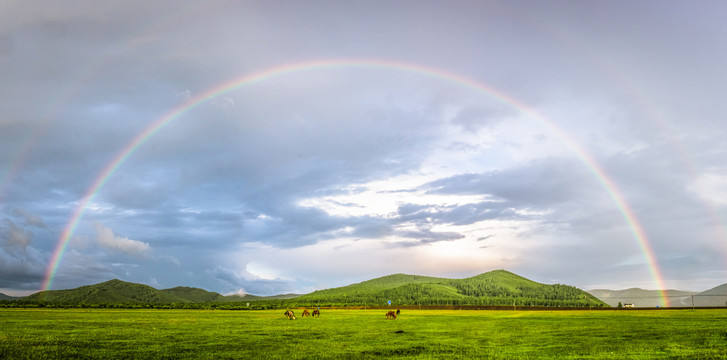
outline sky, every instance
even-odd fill
[[[541,283],[573,285],[583,289],[674,289],[702,291],[727,282],[727,111],[723,99],[727,82],[727,3],[716,1],[216,1],[37,1],[5,0],[0,7],[0,293],[23,296],[44,289],[65,289],[116,279],[164,288],[191,286],[226,294],[305,293],[399,273],[458,279],[502,268]]]

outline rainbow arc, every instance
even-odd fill
[[[117,153],[115,157],[105,166],[85,192],[60,235],[45,274],[42,290],[50,290],[66,248],[87,208],[109,179],[136,150],[164,128],[182,115],[213,99],[237,89],[254,85],[273,78],[299,72],[321,69],[342,68],[375,68],[407,72],[439,79],[457,84],[494,98],[503,103],[518,110],[545,127],[555,135],[573,152],[595,177],[611,198],[625,220],[647,263],[652,277],[661,291],[662,302],[669,307],[668,299],[664,292],[664,281],[653,250],[644,229],[622,193],[600,164],[565,131],[530,106],[507,94],[481,82],[444,70],[416,64],[394,61],[370,59],[325,59],[281,65],[239,77],[214,87],[190,99],[152,122]]]

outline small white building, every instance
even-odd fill
[[[632,303],[625,303],[624,306],[624,308],[634,308],[634,304]]]

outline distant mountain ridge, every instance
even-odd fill
[[[553,307],[574,306],[607,306],[602,301],[580,289],[566,285],[551,285],[541,284],[504,270],[496,270],[464,279],[451,279],[402,274],[394,274],[342,287],[320,290],[304,295],[290,294],[267,297],[248,295],[243,296],[233,295],[227,296],[197,288],[181,287],[158,290],[150,286],[114,280],[67,290],[50,290],[37,293],[17,300],[24,303],[75,304],[193,304],[266,302],[275,306],[283,306],[288,303],[306,306],[386,305],[389,301],[397,305],[420,305],[549,306]]]
[[[78,288],[65,290],[52,290],[42,291],[16,300],[24,302],[42,302],[66,304],[159,304],[186,303],[218,303],[244,301],[249,297],[235,295],[225,296],[215,292],[210,292],[202,289],[189,287],[178,287],[159,290],[147,285],[132,283],[115,279],[93,285],[82,286]],[[263,300],[267,297],[252,297]]]
[[[646,290],[638,288],[628,288],[630,289],[616,290],[600,289],[588,290],[588,292],[613,307],[618,306],[618,303],[625,304],[632,304],[636,307],[662,307],[666,306],[662,298],[662,292],[658,290]],[[663,292],[667,297],[671,306],[674,306],[676,301],[684,297],[693,295],[692,292],[676,290],[667,290]]]
[[[727,296],[724,294],[727,294],[727,283],[713,288],[694,295],[694,306],[727,306]]]
[[[586,291],[611,306],[617,306],[619,302],[623,304],[632,304],[636,307],[654,307],[666,305],[662,298],[662,292],[658,290],[646,290],[638,288],[632,288],[628,289],[620,290],[596,289]],[[727,306],[727,284],[723,284],[705,291],[697,292],[674,290],[665,290],[664,295],[667,299],[670,307],[722,307]]]
[[[587,306],[617,306],[619,302],[623,304],[632,303],[636,307],[650,307],[663,306],[661,292],[657,290],[645,290],[636,288],[621,290],[596,289],[587,292],[572,286],[558,284],[552,285],[538,283],[504,270],[495,270],[463,279],[452,279],[415,275],[393,274],[341,287],[315,291],[305,295],[289,294],[272,296],[240,295],[223,295],[198,288],[182,286],[159,290],[147,285],[131,283],[115,279],[93,285],[82,286],[74,289],[42,291],[25,297],[0,297],[0,300],[20,303],[81,305],[88,304],[135,304],[139,306],[175,304],[231,304],[224,306],[238,308],[257,304],[261,307],[302,306],[353,306],[360,305],[381,306],[390,303],[394,305],[449,305],[574,307]],[[671,307],[710,306],[726,306],[727,299],[727,283],[701,293],[673,290],[665,291]]]
[[[174,288],[159,290],[161,292],[169,294],[178,298],[185,302],[199,303],[212,302],[222,302],[229,301],[227,297],[215,292],[210,292],[199,288],[185,287],[180,286]]]
[[[16,297],[7,295],[2,293],[0,293],[0,301],[5,300],[16,300],[20,298],[21,297]]]
[[[78,288],[65,290],[47,290],[36,293],[20,299],[26,302],[73,303],[148,303],[152,304],[182,302],[191,302],[170,292],[161,291],[147,285],[126,282],[116,279],[101,283],[93,285],[82,286]]]

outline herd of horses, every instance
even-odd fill
[[[305,308],[301,316],[304,317],[308,316],[311,317],[320,317],[320,311],[317,309],[311,313]],[[400,313],[400,309],[398,309],[394,312],[393,310],[386,313],[386,319],[391,319],[395,320]],[[286,310],[284,314],[289,320],[295,320],[296,318],[294,312],[291,310]]]
[[[320,312],[318,309],[314,310],[311,314],[306,308],[301,315],[303,317],[309,316],[316,317],[320,317]],[[294,312],[291,310],[287,310],[284,314],[287,318],[291,320],[295,320],[296,318]]]

